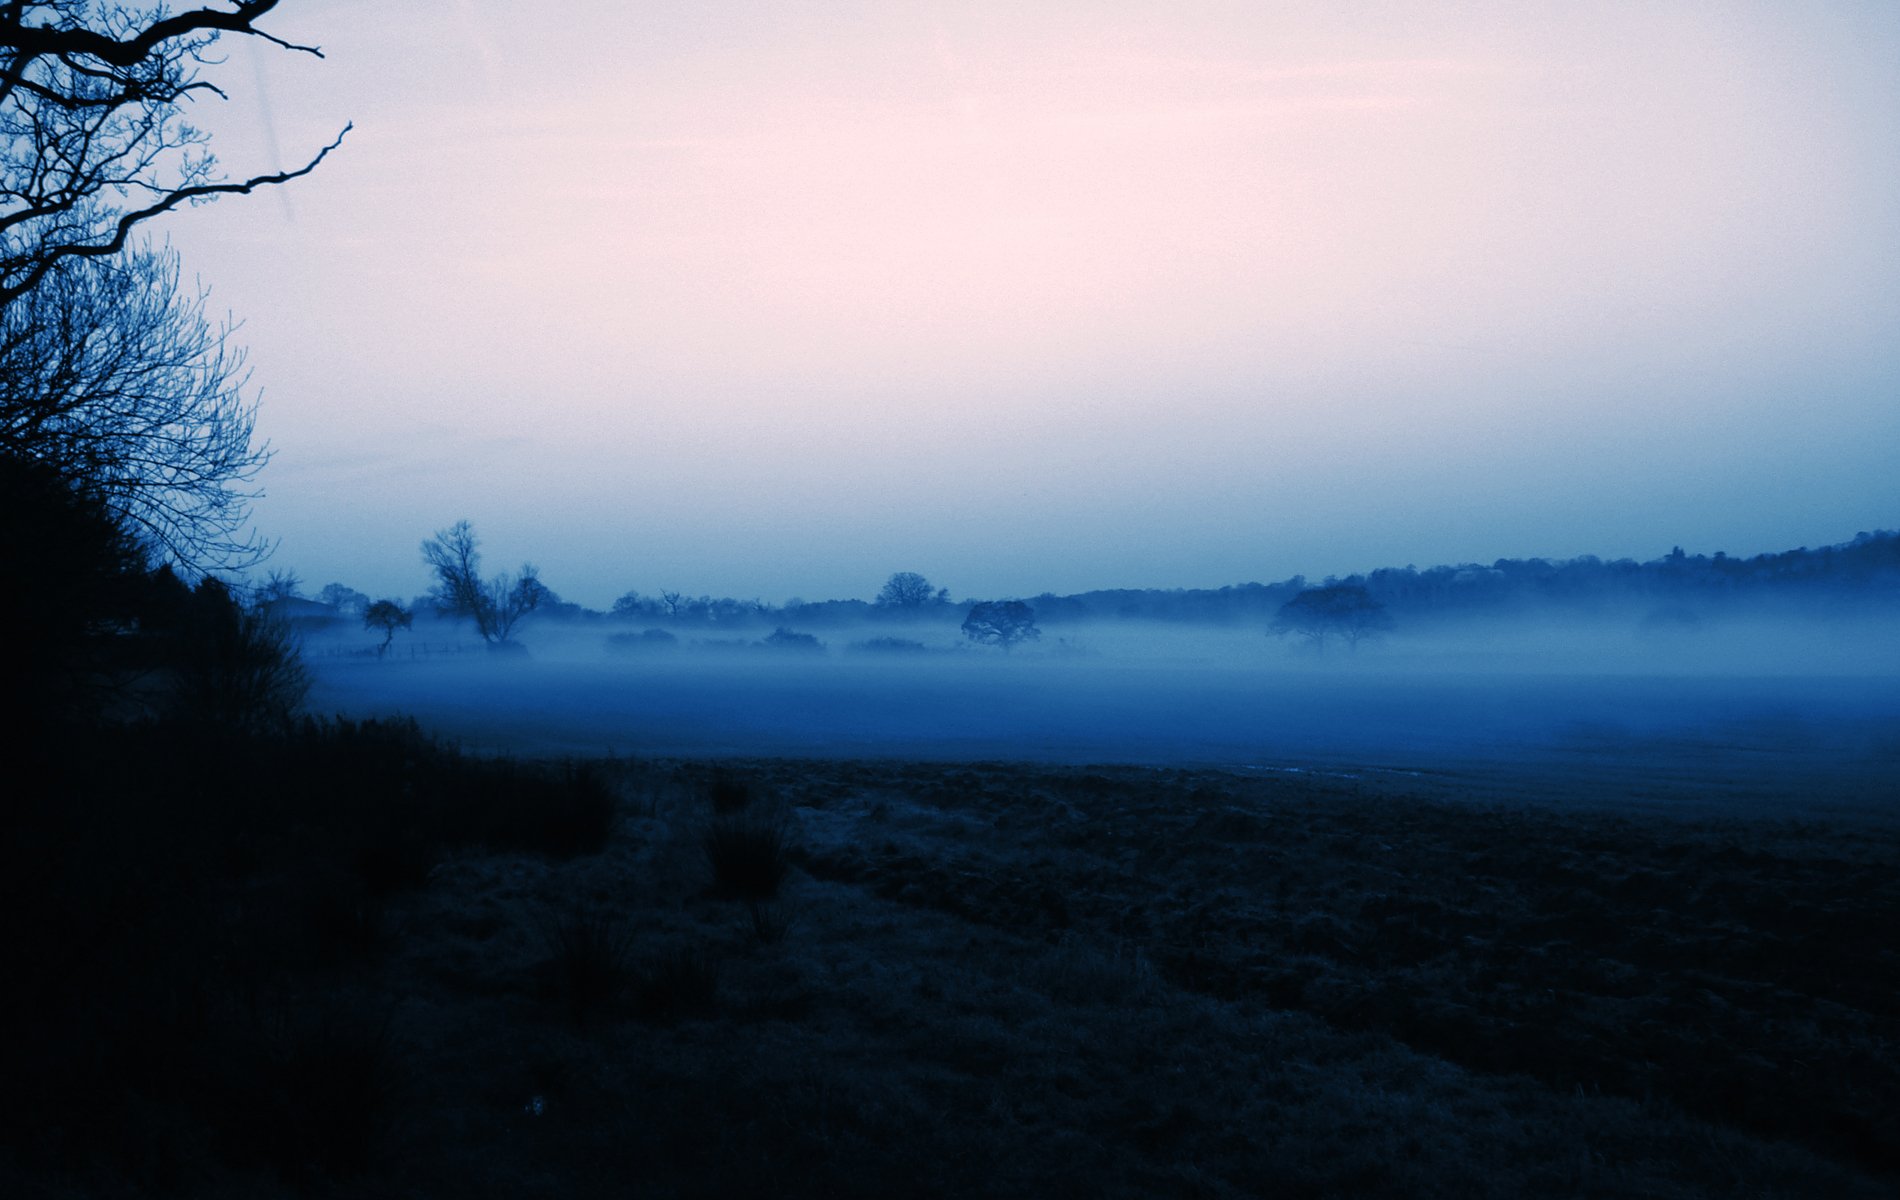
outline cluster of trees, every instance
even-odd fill
[[[822,649],[817,637],[792,630],[791,623],[838,625],[867,620],[963,616],[960,630],[972,643],[1008,649],[1041,636],[1033,608],[1021,601],[1007,600],[954,605],[948,592],[914,571],[893,573],[873,601],[830,601],[812,605],[795,599],[778,608],[761,602],[686,596],[670,590],[651,597],[630,591],[619,598],[608,615],[563,602],[541,582],[537,569],[529,563],[513,574],[483,575],[479,541],[469,521],[458,522],[422,544],[422,557],[433,577],[433,588],[407,606],[394,599],[372,600],[367,594],[340,583],[327,584],[317,595],[319,606],[384,634],[377,652],[386,653],[398,631],[411,629],[417,613],[429,612],[439,619],[468,620],[491,648],[511,648],[517,627],[531,614],[573,618],[650,622],[680,628],[741,628],[772,625],[775,631],[760,644],[775,648]],[[617,651],[678,645],[677,633],[656,626],[638,634],[615,634],[609,641]],[[259,592],[280,603],[301,596],[294,576],[274,571]],[[862,644],[880,650],[888,645],[922,648],[922,644],[886,638]]]
[[[872,600],[831,600],[809,603],[796,597],[776,606],[758,599],[739,599],[706,595],[693,596],[671,589],[649,595],[630,590],[615,600],[608,615],[619,619],[692,626],[737,627],[780,622],[826,625],[840,625],[875,619],[900,620],[927,617],[954,607],[948,589],[936,587],[924,575],[914,572],[898,572],[890,575]]]

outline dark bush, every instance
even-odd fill
[[[763,640],[763,644],[774,649],[811,653],[824,651],[824,644],[813,635],[795,632],[784,627],[780,627]]]
[[[650,628],[636,633],[618,633],[610,635],[606,640],[607,649],[617,653],[640,653],[678,649],[679,638],[669,630]]]
[[[548,912],[541,921],[541,936],[550,956],[547,966],[549,983],[565,1003],[570,1017],[577,1026],[586,1027],[603,1013],[610,1013],[625,995],[630,976],[629,961],[632,933],[617,914],[596,908],[578,906]]]
[[[763,945],[775,944],[783,940],[792,923],[792,914],[782,903],[756,899],[748,902],[748,910],[752,932],[756,942]]]
[[[411,721],[338,721],[305,721],[277,761],[261,761],[247,787],[265,787],[282,794],[287,818],[311,826],[308,836],[340,841],[366,885],[383,893],[422,883],[444,847],[473,845],[565,857],[597,853],[605,846],[616,824],[618,804],[614,790],[598,766],[588,763],[544,763],[467,755],[426,735]]]
[[[703,838],[703,848],[712,872],[715,893],[744,900],[766,900],[776,895],[789,869],[790,831],[788,823],[782,815],[749,810],[741,813],[716,816]]]
[[[9,585],[0,591],[0,626],[11,632],[8,659],[11,691],[21,702],[15,715],[34,721],[93,716],[110,698],[110,676],[121,629],[136,612],[145,579],[143,553],[100,499],[73,486],[54,466],[26,456],[0,452],[0,559],[9,565]]]

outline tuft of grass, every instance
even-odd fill
[[[777,902],[754,899],[747,903],[750,925],[755,941],[762,945],[773,945],[782,941],[793,922],[793,914],[782,901]]]
[[[1031,978],[1052,998],[1069,1004],[1122,1004],[1151,993],[1157,983],[1156,971],[1138,946],[1128,943],[1099,944],[1066,934],[1031,967]]]
[[[680,949],[653,959],[642,972],[634,1004],[635,1013],[643,1020],[658,1023],[666,1023],[710,1013],[715,1005],[718,982],[718,963],[709,956],[690,947]]]
[[[704,835],[702,847],[713,874],[713,887],[715,894],[755,902],[768,900],[776,896],[790,868],[790,827],[783,815],[748,812],[716,816]]]
[[[725,815],[739,812],[748,807],[752,800],[751,790],[745,781],[725,776],[717,776],[708,784],[708,795],[714,814]]]
[[[541,936],[548,953],[549,983],[565,1002],[570,1017],[576,1026],[585,1028],[603,1013],[610,1012],[625,997],[631,979],[630,958],[632,931],[624,925],[619,915],[599,908],[578,905],[548,911],[540,923]]]

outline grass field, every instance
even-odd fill
[[[141,953],[92,980],[40,964],[78,1029],[42,1016],[27,1066],[72,1072],[38,1097],[0,1177],[11,1195],[930,1195],[1883,1196],[1900,1183],[1900,953],[1900,831],[1880,820],[1741,817],[1593,802],[1563,770],[1398,774],[870,761],[645,759],[546,772],[533,817],[488,800],[479,827],[420,802],[338,803],[323,820],[296,797],[253,817],[248,833],[179,841],[196,882],[175,913],[114,933],[97,882],[71,897],[42,869],[39,917],[94,931],[86,954]],[[463,793],[513,795],[526,781],[411,741],[312,749],[309,761],[400,759],[417,796],[437,773]]]

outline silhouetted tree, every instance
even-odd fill
[[[70,261],[44,276],[37,288],[0,311],[0,450],[51,464],[73,482],[97,496],[131,533],[194,571],[241,569],[261,559],[264,549],[246,529],[255,476],[270,458],[268,447],[253,442],[256,406],[247,394],[243,354],[228,345],[232,327],[206,321],[203,292],[180,290],[178,256],[164,248],[135,250],[117,259]]]
[[[372,602],[368,595],[340,583],[331,583],[324,586],[319,592],[317,597],[319,601],[349,615],[361,615],[366,613]]]
[[[1340,584],[1304,590],[1281,607],[1270,629],[1277,634],[1293,633],[1304,637],[1318,650],[1323,651],[1327,638],[1337,636],[1353,647],[1366,638],[1391,627],[1391,620],[1383,605],[1371,597],[1366,588],[1358,585]]]
[[[998,646],[1007,651],[1022,642],[1039,638],[1040,632],[1035,623],[1035,611],[1023,601],[1003,601],[980,602],[972,606],[961,627],[965,636],[980,644]]]
[[[923,575],[913,572],[899,572],[890,576],[873,602],[879,608],[917,610],[936,603],[948,602],[948,590],[936,590]]]
[[[322,56],[316,47],[295,45],[255,27],[279,0],[237,0],[227,10],[201,7],[170,13],[161,6],[84,0],[26,0],[0,4],[0,309],[10,308],[64,267],[86,260],[103,260],[119,253],[136,227],[179,206],[282,183],[308,173],[340,144],[349,126],[301,168],[230,180],[220,173],[205,132],[185,119],[186,105],[226,94],[200,72],[223,61],[211,48],[220,34],[256,37],[290,51]]]
[[[301,598],[302,580],[294,572],[287,569],[272,569],[268,574],[265,582],[258,590],[258,599],[261,604],[281,604],[289,600]]]
[[[533,564],[524,564],[517,574],[499,574],[485,581],[481,576],[479,542],[469,522],[463,519],[422,544],[423,558],[438,578],[434,596],[439,612],[473,619],[481,636],[489,645],[505,644],[521,619],[536,609],[547,592]]]
[[[284,725],[295,715],[309,687],[309,677],[287,623],[275,618],[262,606],[245,609],[219,579],[207,577],[193,590],[184,627],[172,653],[174,686],[170,704],[176,713],[193,719],[242,728],[266,728]]]
[[[661,607],[656,600],[643,596],[636,590],[630,590],[616,599],[610,609],[610,615],[623,619],[632,619],[658,615]]]
[[[394,634],[398,629],[407,630],[412,627],[413,615],[395,600],[385,599],[370,604],[364,614],[364,629],[382,629],[385,634],[384,640],[378,647],[378,657],[383,656],[392,644]]]
[[[114,656],[123,648],[118,633],[137,616],[148,591],[143,551],[102,502],[74,485],[50,465],[0,452],[0,559],[10,572],[7,586],[0,589],[0,627],[11,632],[6,663],[17,717],[54,722],[95,713],[112,695]],[[165,580],[177,583],[167,570]]]

